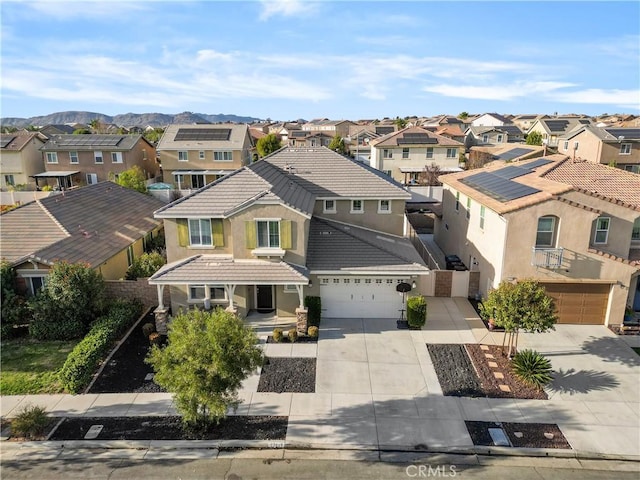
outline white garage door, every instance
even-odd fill
[[[326,318],[400,318],[400,309],[403,309],[402,297],[396,290],[396,284],[408,280],[403,278],[393,277],[320,277],[320,293],[322,300],[322,316]]]

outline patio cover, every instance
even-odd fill
[[[48,172],[43,172],[38,174],[32,175],[30,176],[33,178],[48,178],[65,177],[74,175],[80,173],[79,171],[46,171]]]

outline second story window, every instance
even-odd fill
[[[178,151],[178,161],[183,162],[184,162],[188,161],[188,151]]]
[[[427,147],[426,152],[426,158],[430,159],[433,158],[434,154],[434,150],[433,147]]]
[[[214,151],[214,161],[232,161],[233,159],[233,153],[230,151]]]
[[[78,164],[79,162],[78,152],[76,151],[70,151],[69,153],[70,163],[73,164]]]
[[[336,213],[336,205],[335,200],[324,200],[323,211],[325,213]]]
[[[484,143],[488,143],[489,139],[489,136],[486,134],[485,133],[482,137],[482,142]]]
[[[470,219],[471,207],[471,198],[469,197],[467,197],[466,208],[466,218],[469,219]]]
[[[536,247],[553,247],[555,244],[556,217],[550,216],[543,216],[538,219],[538,222],[536,236]]]
[[[392,158],[392,150],[387,149],[383,149],[383,158]]]
[[[460,193],[458,192],[456,192],[455,209],[456,213],[457,212],[459,211],[460,203]]]
[[[564,145],[563,150],[565,151],[569,149],[569,141],[564,141]]]
[[[630,155],[631,153],[631,149],[632,145],[629,143],[624,143],[620,145],[620,155]]]
[[[640,217],[634,221],[634,223],[632,231],[632,241],[640,241]]]
[[[485,220],[485,215],[486,211],[485,206],[481,205],[480,210],[480,216],[479,223],[480,229],[484,230]]]
[[[455,148],[447,148],[447,158],[457,158],[457,149]]]
[[[57,164],[58,163],[57,152],[47,152],[46,155],[47,159],[47,163],[53,164]]]
[[[205,152],[203,151],[199,151],[199,158],[200,160],[204,160],[205,158]]]
[[[610,222],[610,217],[601,217],[596,220],[596,225],[594,241],[595,244],[607,244]]]
[[[363,202],[362,200],[352,200],[351,203],[351,213],[364,213]]]
[[[280,221],[262,220],[256,222],[257,226],[257,246],[260,248],[280,248]]]
[[[402,158],[404,159],[408,159],[409,157],[409,148],[403,148],[402,153]]]
[[[391,201],[389,200],[380,200],[379,203],[378,209],[378,213],[391,213]]]
[[[212,246],[211,221],[210,219],[189,219],[188,223],[189,227],[189,233],[190,245],[195,246]]]
[[[503,141],[503,136],[502,134],[498,134],[497,137],[497,143],[502,143]]]
[[[104,160],[103,159],[103,155],[102,151],[95,151],[94,154],[94,159],[96,164],[103,164]]]
[[[113,152],[111,153],[112,163],[123,163],[123,161],[122,152]]]

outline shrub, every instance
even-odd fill
[[[0,266],[1,298],[0,325],[0,331],[3,339],[12,338],[17,330],[13,326],[28,323],[29,319],[29,313],[26,301],[16,290],[16,286],[15,282],[16,274],[15,270],[7,261],[1,261]]]
[[[88,384],[100,361],[106,356],[114,341],[118,339],[141,313],[141,303],[136,301],[124,301],[120,300],[113,303],[107,314],[94,322],[89,332],[76,346],[69,354],[59,373],[60,380],[64,388],[71,393],[78,393]]]
[[[41,190],[41,191],[45,192],[49,192],[53,191],[53,187],[49,185],[44,185]]]
[[[149,338],[150,335],[156,331],[156,328],[154,324],[149,322],[150,323],[145,323],[142,327],[142,332],[145,338]]]
[[[319,330],[317,326],[310,326],[308,329],[308,336],[312,338],[317,338],[319,335]]]
[[[126,273],[126,279],[130,280],[134,280],[138,278],[144,278],[152,276],[155,273],[166,263],[166,259],[161,253],[154,251],[155,252],[145,253],[139,257],[135,258],[132,264],[128,269]]]
[[[297,342],[298,338],[298,334],[296,328],[295,328],[288,330],[288,338],[291,343],[293,343]]]
[[[541,389],[553,380],[551,362],[535,350],[523,350],[514,355],[511,366],[516,376],[525,383],[539,389]]]
[[[321,297],[315,296],[306,296],[304,300],[304,304],[308,311],[308,325],[313,326],[319,326],[321,319]]]
[[[281,342],[283,338],[283,330],[280,328],[275,328],[273,331],[273,332],[272,336],[275,342]]]
[[[415,296],[407,298],[407,320],[410,327],[415,328],[420,328],[426,324],[427,304],[425,297],[421,296]]]
[[[42,436],[44,434],[49,423],[49,417],[48,417],[45,409],[39,406],[25,405],[11,422],[11,428],[12,432],[15,436],[24,437],[27,439],[31,439]]]

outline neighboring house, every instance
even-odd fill
[[[465,139],[465,133],[461,128],[462,124],[458,125],[444,125],[435,129],[435,133],[446,137],[459,142],[464,143]]]
[[[353,129],[349,136],[345,140],[345,144],[351,157],[360,162],[368,164],[370,163],[371,153],[371,148],[370,143],[375,140],[381,137],[381,133],[377,133],[378,129],[373,125],[368,128],[360,126],[359,130]],[[379,127],[380,130],[389,133],[394,131],[394,127]]]
[[[73,126],[64,124],[51,124],[43,127],[39,129],[39,132],[47,138],[50,138],[55,135],[61,135],[72,134],[76,130]]]
[[[555,298],[560,323],[607,324],[622,324],[625,305],[640,305],[640,175],[589,162],[573,162],[564,155],[556,155],[510,164],[495,164],[481,169],[447,175],[440,178],[444,185],[442,217],[436,222],[435,239],[446,254],[457,254],[471,269],[480,271],[479,293],[484,297],[502,281],[533,278],[543,283],[549,294]]]
[[[419,276],[428,275],[429,271],[409,240],[404,237],[405,202],[412,197],[406,190],[377,171],[325,148],[301,149],[286,147],[158,210],[154,217],[165,221],[168,264],[150,278],[150,284],[157,285],[159,299],[163,298],[164,288],[171,288],[171,310],[175,314],[182,308],[217,305],[230,309],[245,317],[249,311],[268,312],[275,311],[278,316],[295,316],[303,307],[305,295],[321,296],[324,317],[380,317],[397,318],[403,305],[395,287],[399,282],[420,283]],[[159,312],[167,311],[161,301]]]
[[[395,180],[407,184],[416,182],[421,172],[435,164],[443,172],[460,171],[459,162],[459,154],[464,151],[464,144],[451,139],[434,133],[420,127],[409,127],[399,131],[391,133],[371,142],[371,166],[385,173]]]
[[[19,281],[25,292],[34,295],[45,282],[48,270],[55,262],[62,261],[73,263],[84,262],[101,273],[105,279],[119,279],[124,277],[127,269],[134,259],[143,253],[146,242],[161,234],[163,229],[162,222],[154,219],[153,212],[165,204],[150,196],[117,185],[111,182],[103,182],[68,191],[22,205],[1,215],[2,228],[0,232],[1,256],[15,267]]]
[[[335,136],[324,132],[315,131],[295,130],[290,132],[288,139],[288,145],[293,147],[300,148],[308,147],[312,148],[317,147],[328,147]]]
[[[547,117],[545,115],[533,114],[524,114],[522,115],[518,115],[512,118],[511,123],[515,124],[521,131],[526,132],[532,127],[536,120]]]
[[[348,136],[350,127],[356,124],[347,120],[331,120],[324,118],[322,119],[315,119],[302,125],[301,129],[307,132],[321,132],[332,137],[338,135],[344,138],[344,137]]]
[[[467,121],[453,116],[444,115],[440,115],[434,117],[426,118],[421,121],[420,124],[423,128],[435,127],[436,130],[440,128],[449,126],[450,127],[456,126],[460,128],[463,132],[467,126]]]
[[[274,124],[269,126],[268,133],[273,133],[278,136],[283,144],[288,144],[291,131],[298,131],[302,129],[299,123],[293,122],[285,122]]]
[[[547,146],[553,148],[557,148],[559,143],[559,138],[574,130],[593,123],[589,118],[577,117],[544,117],[536,120],[530,128],[527,134],[534,132],[540,133],[544,142],[546,142]]]
[[[513,123],[509,119],[502,115],[495,113],[485,113],[474,118],[471,122],[470,127],[498,127]]]
[[[251,162],[255,148],[248,126],[243,124],[174,124],[167,127],[157,145],[157,149],[163,172],[163,182],[173,184],[179,190],[197,189]]]
[[[610,165],[618,168],[640,174],[640,128],[624,128],[606,127],[602,128],[591,125],[586,125],[559,138],[558,152],[573,157],[587,160],[591,162]]]
[[[32,132],[28,133],[22,132],[20,133],[0,134],[0,188],[3,190],[20,185],[24,185],[28,190],[35,190],[36,184],[32,176],[43,171],[44,167],[43,158],[39,149],[44,143],[38,132]]]
[[[44,172],[33,175],[39,188],[48,184],[60,188],[68,188],[80,185],[89,185],[115,178],[124,171],[136,166],[140,167],[148,179],[157,176],[159,168],[155,158],[155,149],[144,137],[138,135],[85,134],[83,135],[54,135],[40,148],[44,161]]]
[[[494,161],[513,162],[540,157],[544,155],[544,147],[531,145],[522,145],[505,144],[496,147],[476,146],[470,148],[469,155],[468,168],[477,168],[482,166],[487,163]]]
[[[508,143],[522,143],[525,139],[524,133],[515,125],[504,125],[496,127],[490,126],[469,126],[465,132],[465,144],[471,146],[486,146],[491,145],[496,146]]]

